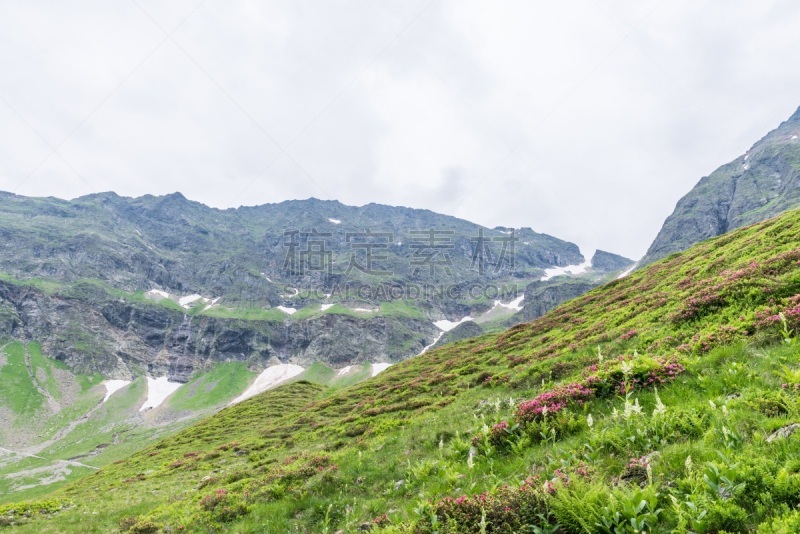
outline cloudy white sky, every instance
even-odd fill
[[[586,253],[597,247],[640,258],[678,199],[704,175],[741,154],[800,106],[800,70],[797,65],[800,6],[794,0],[563,0],[314,0],[252,1],[190,0],[0,1],[0,189],[27,195],[69,198],[109,190],[128,196],[182,192],[189,198],[220,208],[315,196],[357,205],[373,202],[432,209],[487,225],[526,226],[579,243]]]

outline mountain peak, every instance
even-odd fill
[[[598,249],[595,252],[591,260],[592,269],[608,272],[619,271],[628,268],[634,264],[634,260],[612,253]]]
[[[708,176],[701,179],[693,189],[678,201],[674,211],[667,219],[641,262],[645,265],[709,238],[724,234],[734,229],[761,221],[797,207],[800,203],[800,147],[800,107],[790,118],[759,141],[743,156],[719,168]]]

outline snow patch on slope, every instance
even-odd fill
[[[591,261],[590,259],[580,264],[562,267],[554,267],[545,269],[545,275],[539,281],[546,281],[556,276],[565,275],[575,275],[585,273],[591,266]]]
[[[102,402],[104,403],[117,391],[125,387],[131,383],[131,381],[119,380],[106,380],[102,382],[106,389],[106,393],[104,397]]]
[[[292,315],[297,312],[297,309],[289,307],[279,306],[275,308],[289,315]]]
[[[431,344],[425,346],[422,350],[418,355],[420,355],[424,354],[434,346],[435,346],[437,342],[441,339],[445,332],[443,331],[438,334]]]
[[[444,332],[448,332],[460,324],[474,319],[469,316],[463,318],[457,322],[453,322],[448,320],[440,320],[433,323],[436,327]]]
[[[147,387],[148,391],[146,400],[139,412],[158,407],[173,393],[183,385],[181,383],[169,382],[168,376],[158,378],[154,379],[147,376]]]
[[[338,377],[342,376],[350,372],[351,371],[353,366],[347,366],[337,371],[335,376]]]
[[[236,404],[277,386],[278,385],[304,372],[304,368],[298,365],[292,364],[280,364],[269,367],[261,373],[242,395],[233,400],[230,404]]]
[[[500,301],[495,301],[495,306],[500,306],[516,311],[520,311],[524,308],[521,304],[525,297],[524,294],[507,303],[503,303]]]
[[[333,304],[327,303],[329,304],[322,304],[321,306],[321,310],[324,311],[328,310],[329,309],[335,305]]]
[[[192,295],[186,296],[179,299],[179,303],[182,307],[187,308],[193,303],[204,298],[198,294],[194,294]]]
[[[634,271],[637,267],[638,266],[638,262],[637,261],[634,265],[627,270],[620,274],[616,279],[620,279],[624,278]]]
[[[371,376],[374,377],[376,376],[387,369],[392,365],[388,363],[373,363],[371,367]]]
[[[332,223],[337,225],[341,224],[341,220],[331,218],[327,219]]]
[[[286,288],[293,291],[293,294],[287,294],[283,296],[286,298],[291,298],[296,296],[299,295],[299,289],[297,288]]]

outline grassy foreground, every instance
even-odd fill
[[[800,214],[796,211],[702,244],[563,305],[537,321],[504,332],[450,345],[392,367],[371,381],[335,390],[302,381],[273,390],[222,412],[182,432],[37,501],[0,507],[0,523],[13,524],[19,532],[302,532],[513,533],[744,532],[789,533],[800,529],[800,390],[800,343],[794,340],[800,321]]]

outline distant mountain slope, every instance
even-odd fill
[[[29,198],[3,193],[0,197],[0,337],[40,341],[46,352],[76,371],[127,379],[144,374],[186,382],[195,371],[223,361],[241,361],[258,370],[279,362],[307,365],[320,360],[336,367],[373,362],[394,362],[419,353],[443,331],[434,323],[491,313],[491,320],[508,319],[516,310],[514,303],[528,283],[585,262],[578,246],[529,229],[489,228],[429,211],[372,204],[358,208],[314,199],[220,211],[189,200],[178,193],[161,197],[124,198],[109,192],[66,201],[50,198]],[[595,281],[602,280],[607,272],[601,267],[590,272]]]
[[[752,532],[783,515],[797,527],[800,483],[797,466],[800,443],[795,434],[800,378],[797,371],[800,288],[800,211],[793,212],[703,243],[564,304],[539,319],[504,332],[450,344],[394,366],[374,379],[334,392],[303,382],[287,385],[233,407],[35,503],[6,505],[0,512],[24,532],[157,531],[306,532],[354,531],[440,533],[541,531],[574,534],[589,532]],[[790,526],[758,532],[798,532]]]
[[[557,306],[581,295],[600,285],[616,278],[634,265],[634,261],[619,255],[597,249],[590,262],[590,267],[586,265],[586,271],[575,276],[556,276],[552,278],[536,280],[528,284],[525,289],[525,298],[523,302],[523,308],[505,322],[505,326],[512,326],[524,322],[529,322],[542,316]]]
[[[639,265],[645,265],[711,237],[721,235],[734,229],[764,220],[800,205],[800,108],[792,117],[758,142],[744,155],[718,169],[710,175],[704,178],[685,196],[679,201],[674,211],[668,218]]]
[[[125,291],[159,289],[173,294],[221,297],[227,302],[277,306],[285,302],[286,287],[330,291],[349,282],[420,283],[462,284],[537,274],[543,269],[583,262],[578,246],[529,229],[488,229],[467,221],[425,210],[371,204],[357,207],[313,199],[226,210],[215,209],[187,199],[179,193],[158,197],[123,198],[113,193],[95,194],[68,201],[51,198],[30,198],[0,192],[0,271],[25,279],[40,277],[68,283],[83,279],[99,279]],[[475,261],[475,243],[482,238],[481,267]],[[514,237],[513,262],[509,244]]]
[[[107,193],[67,201],[0,194],[0,501],[7,492],[39,493],[49,484],[61,484],[178,428],[241,397],[246,397],[289,380],[306,380],[335,388],[372,378],[389,366],[440,344],[500,329],[537,295],[522,293],[528,282],[548,277],[548,285],[566,284],[574,275],[596,284],[611,277],[603,268],[589,268],[576,245],[528,229],[488,228],[428,211],[376,205],[354,207],[315,199],[231,210],[215,210],[177,195],[131,199]],[[107,402],[103,396],[125,383]]]

